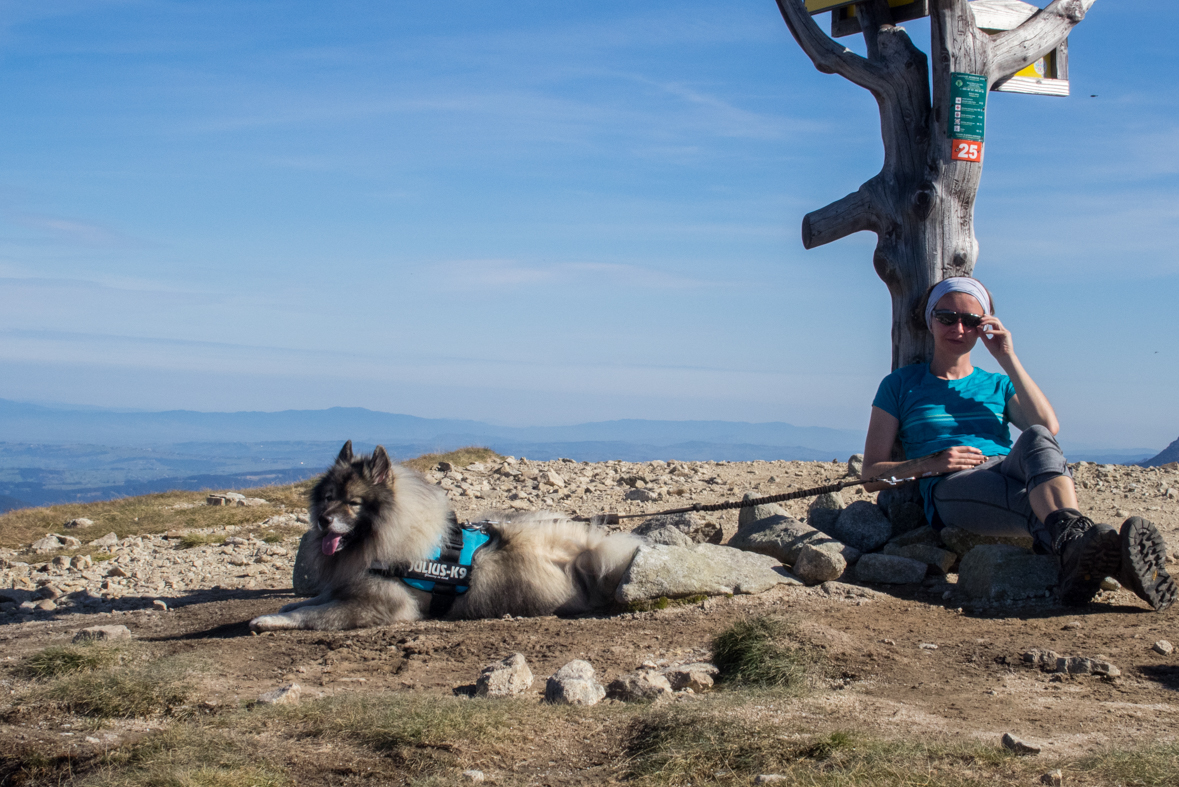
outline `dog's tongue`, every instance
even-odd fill
[[[342,537],[340,534],[328,533],[322,540],[321,545],[322,553],[328,556],[333,555],[339,548]]]

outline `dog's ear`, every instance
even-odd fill
[[[391,461],[386,451],[382,446],[378,445],[373,451],[371,461],[371,466],[372,479],[374,483],[382,484],[386,482],[389,476],[391,469]]]
[[[353,452],[351,440],[348,440],[342,448],[336,459],[336,463],[342,465],[350,465],[353,459]]]

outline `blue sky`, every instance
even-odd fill
[[[0,347],[0,398],[141,409],[270,410],[343,406],[530,426],[620,418],[721,419],[864,428],[876,384],[889,370],[889,299],[870,264],[875,237],[864,233],[808,253],[799,240],[801,216],[857,188],[882,160],[876,104],[864,90],[816,71],[795,45],[771,1],[565,4],[528,2],[0,2]],[[1141,34],[1158,3],[1100,0],[1070,38],[1072,93],[1068,99],[990,94],[986,160],[975,218],[981,256],[975,273],[989,284],[1023,361],[1057,407],[1067,445],[1161,448],[1179,435],[1179,336],[1174,316],[1179,284],[1179,89],[1179,56],[1166,37]],[[905,24],[921,49],[928,50],[928,23]],[[980,348],[976,363],[995,368]]]

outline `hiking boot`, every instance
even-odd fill
[[[1166,545],[1161,535],[1152,523],[1140,517],[1134,516],[1123,522],[1120,535],[1120,545],[1122,557],[1120,574],[1116,576],[1120,583],[1149,604],[1158,612],[1162,612],[1174,602],[1178,593],[1176,584],[1165,569],[1166,557]]]
[[[1118,576],[1121,569],[1123,544],[1118,531],[1109,525],[1097,524],[1073,509],[1061,509],[1049,517],[1048,527],[1053,536],[1053,552],[1060,557],[1061,567],[1057,595],[1062,604],[1073,606],[1086,604],[1099,592],[1101,583],[1106,576]]]

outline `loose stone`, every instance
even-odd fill
[[[102,625],[84,628],[75,633],[72,642],[76,643],[100,641],[116,641],[132,639],[132,634],[126,625]]]
[[[1040,746],[1020,740],[1009,733],[1005,733],[1001,740],[1002,746],[1018,755],[1034,755],[1038,754],[1043,750]]]

